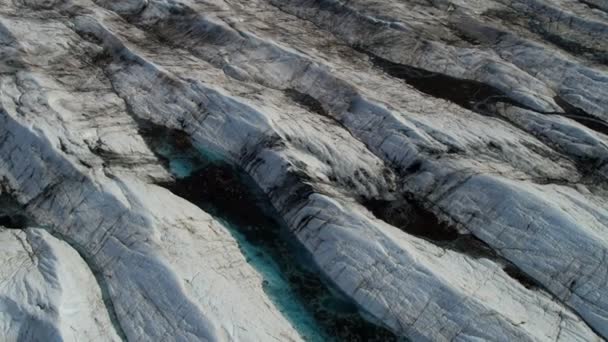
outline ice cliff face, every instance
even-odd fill
[[[351,0],[0,0],[0,289],[0,339],[8,341],[326,341],[386,341],[406,339],[417,341],[599,341],[608,337],[608,9],[605,0]]]

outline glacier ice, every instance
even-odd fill
[[[0,227],[0,323],[2,340],[256,341],[343,340],[500,341],[599,341],[608,337],[608,73],[608,11],[602,0],[445,0],[423,1],[351,0],[0,0]]]

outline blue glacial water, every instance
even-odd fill
[[[223,223],[235,239],[248,262],[263,277],[263,288],[271,300],[306,341],[393,341],[396,337],[387,330],[364,319],[355,305],[335,291],[319,274],[306,252],[292,237],[263,193],[248,175],[219,158],[193,146],[184,132],[153,127],[144,136],[153,150],[165,163],[176,179],[171,184],[162,184],[177,195],[190,201]]]

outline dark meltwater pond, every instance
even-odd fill
[[[459,232],[455,227],[443,222],[429,210],[412,200],[403,197],[392,201],[382,200],[365,200],[361,203],[378,218],[402,230],[407,233],[424,239],[442,248],[448,249],[476,258],[482,258],[492,260],[503,266],[505,273],[528,289],[537,289],[541,288],[540,284],[512,263],[500,256],[487,244],[470,233],[464,234]]]
[[[471,80],[457,78],[443,74],[429,71],[419,68],[393,62],[376,55],[360,47],[355,47],[355,50],[367,55],[373,65],[382,70],[389,75],[404,81],[418,90],[433,97],[440,98],[454,103],[462,107],[479,113],[485,115],[490,115],[493,111],[491,108],[494,103],[501,102],[513,104],[521,106],[507,96],[500,90],[487,84]]]
[[[177,195],[195,204],[224,224],[236,240],[248,261],[262,276],[264,290],[277,307],[304,338],[309,341],[395,341],[397,337],[389,331],[364,319],[355,305],[335,291],[323,281],[301,246],[295,243],[264,194],[247,174],[217,158],[202,153],[194,148],[186,134],[181,131],[162,129],[148,125],[142,131],[151,147],[165,162],[176,178],[174,182],[162,185]]]
[[[28,220],[22,213],[23,208],[19,205],[17,201],[9,195],[4,194],[0,194],[0,226],[11,229],[23,229],[27,227]]]

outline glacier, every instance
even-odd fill
[[[0,247],[0,339],[8,341],[322,341],[602,341],[608,337],[608,9],[603,0],[77,0],[0,0]]]

